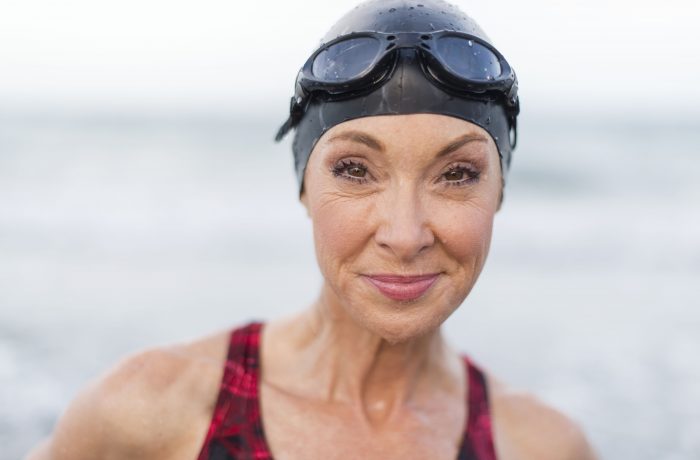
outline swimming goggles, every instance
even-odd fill
[[[448,93],[460,96],[482,97],[501,101],[510,119],[514,122],[519,111],[518,84],[516,74],[502,55],[491,45],[482,39],[465,33],[445,30],[427,33],[406,32],[402,33],[360,32],[339,37],[325,44],[311,55],[298,74],[295,86],[295,93],[291,100],[290,117],[280,129],[276,137],[278,141],[300,121],[312,96],[332,101],[356,97],[380,86],[390,78],[399,60],[398,50],[408,48],[416,50],[423,72],[428,80]]]

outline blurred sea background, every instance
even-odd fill
[[[0,460],[17,460],[52,430],[57,419],[78,390],[125,355],[147,347],[188,340],[253,319],[270,319],[302,309],[314,299],[321,281],[315,262],[310,223],[297,200],[289,139],[277,145],[271,139],[284,118],[295,72],[330,23],[354,3],[311,2],[303,12],[284,2],[270,4],[279,14],[263,17],[259,5],[230,5],[223,2],[126,2],[99,6],[82,0],[63,5],[35,0],[9,3],[0,25],[0,100]],[[700,460],[700,107],[698,34],[690,29],[695,6],[672,0],[663,8],[643,2],[573,2],[568,6],[541,0],[528,5],[460,3],[493,37],[518,70],[523,100],[519,141],[486,268],[471,295],[444,326],[450,340],[505,381],[539,396],[580,422],[603,459]]]

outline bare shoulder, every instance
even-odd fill
[[[84,388],[70,404],[58,422],[51,437],[28,456],[28,460],[53,459],[51,460],[109,458],[151,459],[194,458],[197,452],[186,452],[189,445],[191,451],[204,439],[209,420],[215,404],[226,355],[229,332],[221,331],[190,342],[146,349],[127,356]]]
[[[494,431],[494,441],[500,458],[523,460],[535,459],[540,460],[593,460],[597,458],[583,431],[575,422],[559,411],[549,406],[531,394],[512,389],[489,374],[490,403],[492,408]]]

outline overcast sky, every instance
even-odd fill
[[[277,112],[286,108],[296,72],[330,24],[357,2],[345,0],[264,1],[180,0],[0,0],[0,105],[38,105],[144,107],[210,107]],[[469,0],[454,2],[480,23],[518,72],[523,100],[530,107],[572,107],[667,111],[678,108],[693,111],[700,102],[700,44],[698,0],[572,0]]]

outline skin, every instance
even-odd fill
[[[317,258],[324,280],[318,300],[298,316],[268,322],[263,330],[260,399],[267,441],[276,459],[394,459],[455,459],[466,418],[466,377],[461,357],[444,340],[439,327],[469,294],[483,267],[489,250],[494,216],[499,207],[502,179],[495,143],[483,129],[465,121],[441,115],[418,114],[361,118],[335,126],[318,141],[308,163],[301,200],[312,221]],[[26,458],[31,459],[191,459],[197,456],[211,419],[228,346],[228,329],[195,342],[143,351],[126,359],[81,392],[58,423],[53,436]],[[594,455],[579,428],[565,416],[528,395],[513,392],[488,373],[494,441],[500,459],[593,459]],[[365,276],[388,273],[406,275],[439,273],[437,280],[420,298],[398,302],[383,295]]]

